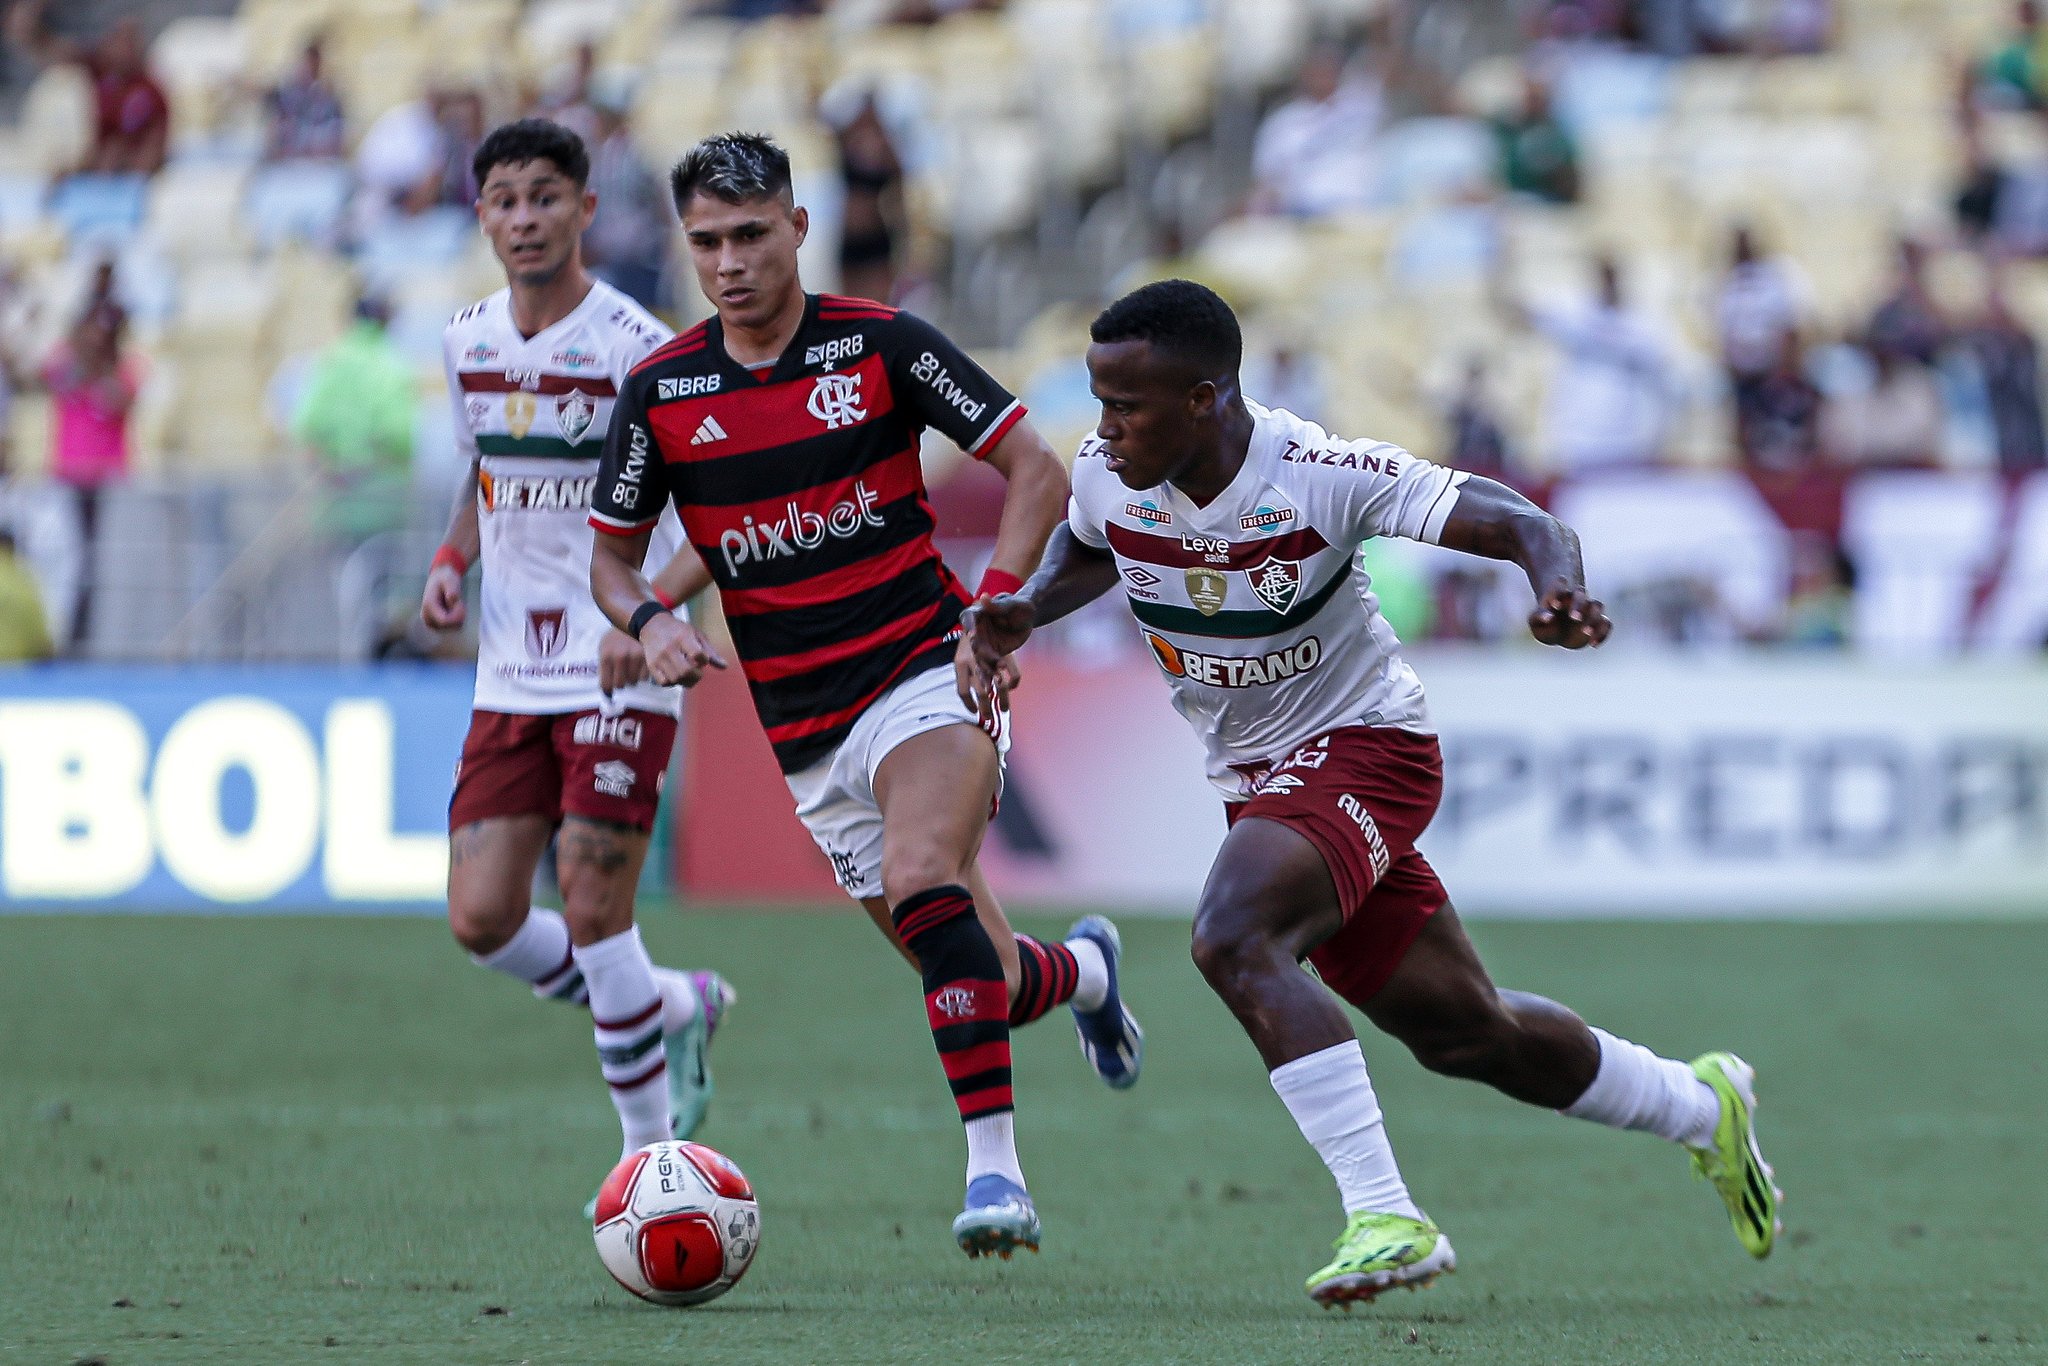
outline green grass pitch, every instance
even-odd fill
[[[746,1282],[713,1307],[675,1312],[639,1304],[604,1276],[577,1211],[615,1155],[616,1134],[582,1017],[468,965],[434,920],[362,918],[0,918],[0,1362],[946,1362],[1571,1362],[2048,1361],[2047,924],[1490,924],[1474,931],[1499,981],[1556,995],[1598,1022],[1669,1053],[1733,1046],[1760,1066],[1763,1140],[1789,1193],[1787,1238],[1762,1266],[1742,1255],[1713,1197],[1669,1146],[1524,1109],[1480,1089],[1423,1075],[1398,1048],[1369,1034],[1365,1043],[1411,1186],[1457,1242],[1459,1274],[1347,1316],[1316,1310],[1300,1288],[1340,1226],[1332,1185],[1274,1097],[1250,1048],[1188,964],[1184,923],[1126,922],[1129,991],[1150,1033],[1146,1075],[1136,1092],[1110,1094],[1084,1068],[1063,1013],[1019,1036],[1020,1144],[1046,1226],[1043,1256],[970,1264],[949,1243],[963,1151],[909,975],[857,914],[649,915],[657,957],[726,969],[743,997],[716,1049],[719,1095],[702,1137],[743,1164],[764,1204],[764,1247]]]

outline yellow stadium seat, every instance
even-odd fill
[[[249,243],[238,217],[241,200],[249,179],[246,168],[231,164],[173,162],[150,183],[145,220],[146,231],[175,259],[227,258],[248,253]]]
[[[173,142],[181,142],[219,130],[241,98],[236,87],[247,67],[247,37],[241,25],[233,19],[190,15],[170,21],[151,45],[150,59],[153,72],[165,88],[171,109]]]
[[[55,176],[81,164],[90,146],[93,111],[91,84],[75,67],[58,66],[45,69],[34,78],[25,97],[19,120],[20,133],[29,158],[42,173]]]
[[[1710,58],[1689,61],[1678,65],[1673,78],[1670,113],[1681,127],[1703,117],[1725,117],[1751,113],[1755,108],[1757,62],[1738,58]]]
[[[1262,90],[1286,84],[1296,72],[1313,36],[1313,18],[1308,0],[1224,0],[1217,7],[1222,60],[1219,73],[1224,85],[1241,90]]]
[[[1220,61],[1215,32],[1198,29],[1154,36],[1129,48],[1125,83],[1129,101],[1127,112],[1134,129],[1157,143],[1170,143],[1200,130],[1211,119]]]
[[[509,78],[518,70],[514,36],[520,8],[517,0],[451,0],[431,14],[423,26],[424,41],[433,58],[436,73],[478,82]]]
[[[343,0],[243,0],[238,17],[244,34],[246,75],[258,84],[273,84],[294,66],[310,39],[327,33]]]

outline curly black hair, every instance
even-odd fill
[[[551,161],[562,174],[580,188],[587,185],[590,167],[588,154],[580,135],[565,126],[543,118],[524,118],[492,129],[479,146],[471,163],[476,183],[481,188],[493,167],[502,164],[518,165],[538,160]]]
[[[1096,344],[1145,340],[1159,352],[1184,362],[1209,377],[1234,373],[1241,363],[1243,346],[1239,322],[1228,304],[1213,289],[1185,279],[1171,279],[1142,286],[1108,305],[1090,326],[1090,337]]]
[[[767,135],[733,132],[705,138],[690,149],[674,166],[669,177],[672,199],[680,216],[692,195],[701,192],[731,204],[742,204],[763,198],[791,193],[791,167],[787,152]]]

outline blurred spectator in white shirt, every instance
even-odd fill
[[[439,115],[448,95],[440,89],[430,89],[418,98],[394,107],[377,118],[366,131],[357,149],[354,166],[359,187],[354,212],[356,232],[363,236],[393,216],[418,214],[439,203],[445,166],[444,137]]]
[[[1765,378],[1780,361],[1786,337],[1797,332],[1805,314],[1803,285],[1792,267],[1781,259],[1761,257],[1751,227],[1739,224],[1732,234],[1729,268],[1717,287],[1713,307],[1723,367],[1733,395],[1738,434],[1745,430],[1754,417]]]
[[[1374,141],[1386,116],[1384,79],[1354,62],[1348,65],[1343,48],[1325,43],[1309,53],[1298,80],[1296,96],[1271,110],[1261,123],[1254,142],[1252,210],[1298,216],[1316,216],[1364,206],[1372,200],[1375,176]]]
[[[1677,386],[1674,350],[1660,328],[1624,300],[1618,265],[1604,255],[1595,262],[1596,296],[1573,306],[1516,308],[1522,319],[1546,337],[1559,351],[1546,402],[1545,443],[1552,460],[1567,474],[1603,467],[1643,465],[1660,461]]]
[[[322,43],[316,39],[308,44],[294,73],[268,92],[264,102],[269,118],[265,155],[268,160],[334,160],[344,153],[346,119],[337,93],[324,74],[324,56]]]

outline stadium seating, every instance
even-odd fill
[[[1962,644],[1971,615],[1972,598],[1995,553],[2003,499],[1996,479],[1927,472],[1869,474],[1852,484],[1845,499],[1842,540],[1858,571],[1854,629],[1857,647],[1884,655],[1925,657],[1953,651]]]

